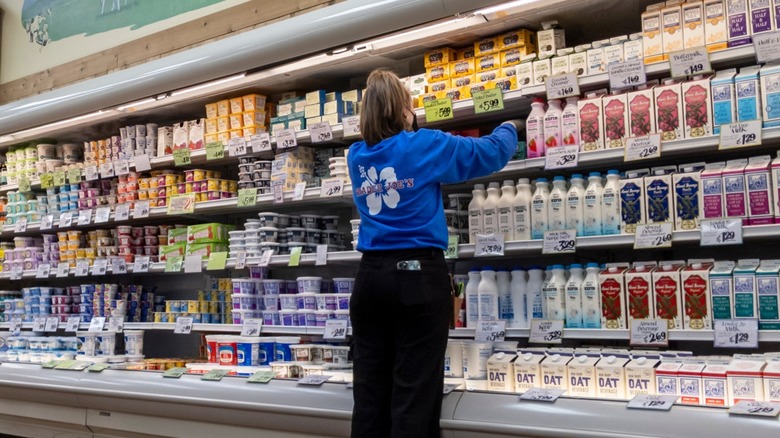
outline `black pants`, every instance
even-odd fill
[[[442,251],[437,249],[404,250],[367,252],[363,254],[350,303],[354,345],[354,405],[352,423],[352,437],[440,437],[439,423],[443,394],[443,362],[452,310],[449,277]],[[421,270],[398,270],[397,265],[399,261],[419,260]]]

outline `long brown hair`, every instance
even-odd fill
[[[369,146],[374,145],[385,139],[393,136],[403,131],[411,129],[411,124],[405,119],[405,110],[412,111],[410,93],[395,74],[385,69],[377,69],[371,72],[367,80],[367,86],[362,98],[362,106],[360,118],[360,127],[363,138]]]

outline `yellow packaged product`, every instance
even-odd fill
[[[462,98],[461,88],[451,88],[444,91],[443,94],[442,98],[448,98],[454,101],[460,100],[464,98],[463,96]]]
[[[458,88],[470,85],[476,82],[476,75],[468,75],[470,76],[465,76],[457,78],[451,79],[452,87],[454,88]]]
[[[230,131],[222,131],[217,133],[217,137],[216,141],[219,141],[223,143],[223,144],[227,144],[230,138]]]
[[[208,134],[214,134],[219,131],[218,126],[217,120],[218,119],[215,118],[211,119],[206,119],[205,124],[205,133]]]
[[[477,57],[475,63],[476,72],[479,73],[497,69],[501,66],[501,59],[499,53],[495,53],[485,56]]]
[[[451,80],[446,80],[430,83],[427,86],[427,91],[430,93],[434,93],[446,90],[446,89],[451,88]]]
[[[501,88],[504,92],[516,89],[518,88],[517,83],[517,76],[513,75],[511,76],[499,78],[493,81],[494,88]]]
[[[427,83],[436,82],[449,79],[449,66],[445,64],[445,65],[431,67],[426,69],[426,79]]]
[[[455,60],[455,51],[450,48],[443,47],[427,51],[424,54],[424,65],[426,69],[430,67],[445,65]]]
[[[516,75],[517,71],[516,66],[508,66],[504,67],[500,67],[500,77],[512,77]]]
[[[218,115],[218,111],[217,104],[216,102],[212,103],[209,103],[205,105],[206,113],[206,117],[209,119],[214,119],[219,116]]]
[[[427,101],[432,101],[438,99],[438,93],[426,93],[419,96],[417,102],[417,107],[424,107],[424,103]]]
[[[249,126],[251,127],[246,127],[242,128],[242,137],[246,137],[258,134],[262,132],[264,132],[264,127],[260,126]]]
[[[229,99],[230,105],[230,114],[239,114],[243,112],[244,110],[243,102],[243,98],[241,97],[236,97],[238,98],[233,98]]]
[[[266,112],[262,111],[247,111],[242,114],[243,127],[256,126],[265,126]]]
[[[204,140],[206,144],[213,143],[219,140],[218,139],[217,133],[212,133],[214,134],[205,134],[204,136]]]
[[[486,82],[482,82],[474,83],[470,85],[463,88],[466,98],[473,98],[473,93],[490,89],[495,88],[495,85],[493,81],[488,81]]]
[[[230,103],[229,99],[224,99],[226,100],[219,101],[215,104],[217,104],[217,116],[220,117],[225,117],[229,116],[230,112]]]
[[[522,57],[528,54],[528,51],[524,48],[515,48],[506,50],[500,52],[500,66],[503,67],[514,66],[520,63]]]
[[[475,58],[468,58],[470,59],[460,60],[449,63],[449,74],[450,78],[454,78],[459,77],[473,75],[475,72]]]
[[[219,117],[216,119],[217,123],[217,128],[216,132],[220,132],[229,130],[230,128],[230,121],[228,116],[222,116],[224,117]]]
[[[241,138],[243,135],[242,127],[238,129],[231,129],[229,132],[229,138]]]
[[[472,44],[471,46],[457,50],[456,53],[456,58],[457,60],[461,60],[470,59],[475,57],[475,52],[474,47]]]
[[[499,50],[506,50],[520,47],[535,46],[534,36],[534,32],[524,29],[519,29],[514,31],[503,34],[497,37],[499,41]]]
[[[231,114],[229,117],[229,129],[239,129],[243,127],[243,119],[242,114],[238,113],[239,114]]]
[[[251,94],[242,96],[243,106],[243,111],[263,110],[266,104],[266,96],[257,94]]]
[[[500,41],[499,37],[490,37],[475,42],[474,47],[475,57],[480,57],[498,52],[499,51]]]
[[[501,77],[501,70],[490,70],[488,71],[480,72],[476,74],[476,81],[479,82],[495,81],[497,79]]]

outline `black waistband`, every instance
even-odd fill
[[[438,257],[443,257],[444,251],[439,248],[410,248],[408,249],[378,250],[363,251],[362,256],[364,258],[368,257],[369,258],[390,258],[399,257],[404,258],[425,257],[429,257],[433,258]]]

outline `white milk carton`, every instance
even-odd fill
[[[702,372],[702,385],[704,393],[704,404],[708,406],[725,407],[728,400],[728,389],[726,371],[729,363],[712,363],[708,362],[706,367]]]
[[[627,329],[626,308],[625,302],[626,298],[624,276],[627,266],[610,266],[600,272],[599,277],[599,286],[602,308],[601,325],[602,329]]]
[[[780,402],[780,360],[774,359],[767,362],[767,364],[762,373],[764,389],[763,389],[765,401],[777,403]]]
[[[713,267],[713,263],[692,263],[681,271],[682,297],[682,301],[684,305],[684,323],[683,328],[686,330],[708,330],[712,329],[712,300],[710,286],[710,271]]]
[[[682,292],[680,276],[680,272],[685,264],[672,261],[661,262],[659,267],[652,272],[655,318],[667,320],[667,325],[670,330],[683,328],[683,313]]]
[[[569,54],[569,71],[578,75],[576,76],[585,76],[587,73],[588,63],[587,54],[587,50],[591,48],[591,44],[586,44],[584,45],[579,45],[574,48],[574,53]]]
[[[713,319],[731,319],[733,315],[733,305],[734,301],[733,290],[733,271],[736,263],[729,261],[719,261],[714,263],[713,268],[710,272],[710,287],[712,298],[712,313]]]
[[[634,357],[625,367],[627,387],[627,398],[630,399],[637,395],[643,394],[648,395],[655,395],[657,391],[656,388],[656,381],[655,368],[659,361],[656,357]]]
[[[637,225],[646,223],[646,197],[644,181],[640,173],[633,171],[627,171],[624,178],[619,181],[620,198],[621,206],[621,234],[635,234]]]
[[[752,43],[751,34],[751,28],[749,14],[748,0],[725,0],[728,26],[728,47],[735,47]]]
[[[753,36],[768,32],[771,32],[775,30],[775,16],[773,0],[749,0],[751,31]]]
[[[610,39],[609,45],[605,46],[604,51],[606,64],[608,68],[608,66],[614,63],[620,63],[624,62],[624,48],[623,46],[624,42],[628,40],[628,36],[622,36],[620,37],[615,37]]]
[[[743,223],[747,216],[747,197],[744,171],[747,164],[747,159],[728,160],[722,173],[723,181],[723,185],[726,203],[725,208],[726,217],[731,218],[743,218]]]
[[[745,168],[745,176],[748,199],[748,225],[761,225],[774,223],[774,206],[773,191],[771,185],[771,159],[769,155],[750,157],[747,165]]]
[[[663,361],[655,369],[657,393],[659,395],[680,396],[678,380],[678,371],[682,364],[680,361]]]
[[[578,101],[579,124],[581,144],[581,151],[590,151],[604,149],[605,145],[604,125],[603,122],[602,96],[596,93],[588,93],[585,98]]]
[[[545,359],[544,352],[538,351],[520,350],[518,356],[513,363],[514,369],[514,391],[517,393],[523,393],[528,390],[534,388],[541,388],[541,361]]]
[[[663,3],[648,6],[646,11],[641,15],[642,25],[643,47],[644,59],[646,64],[658,62],[665,60],[663,45],[663,36],[661,14],[661,8]]]
[[[541,22],[543,29],[537,32],[538,51],[540,56],[553,55],[560,49],[566,47],[565,40],[565,30],[557,28],[557,21]]]
[[[529,54],[521,57],[521,62],[515,68],[515,74],[517,82],[517,87],[520,88],[533,85],[533,62],[536,58],[536,54]]]
[[[722,218],[725,213],[725,197],[723,189],[722,171],[725,167],[725,162],[719,162],[715,163],[708,163],[705,168],[701,173],[702,195],[702,219],[715,219]]]
[[[711,81],[711,89],[713,113],[713,134],[720,134],[720,125],[729,124],[733,123],[737,120],[736,109],[736,102],[735,83],[736,69],[727,69],[729,70],[718,71]]]
[[[572,354],[560,353],[554,353],[549,355],[541,362],[542,388],[549,388],[558,389],[566,391],[568,390],[569,377],[567,364],[572,358]]]
[[[733,318],[748,318],[753,319],[758,317],[757,309],[756,288],[756,271],[759,265],[759,259],[743,259],[738,261],[733,273],[734,289],[734,303]]]
[[[728,39],[727,24],[724,4],[722,0],[704,0],[705,28],[705,39],[708,52],[712,52],[722,50],[728,47],[727,43]]]
[[[780,305],[780,260],[763,260],[756,271],[756,282],[758,306],[759,329],[764,330],[776,330],[780,329],[780,315],[778,309],[778,305]]]
[[[728,406],[732,406],[741,401],[764,401],[764,388],[762,372],[766,364],[765,360],[750,356],[737,355],[728,366],[726,371],[728,386]]]
[[[532,62],[533,74],[533,81],[532,85],[544,85],[547,79],[551,74],[551,59],[548,57],[538,59]]]
[[[704,405],[704,393],[702,383],[702,373],[706,366],[703,360],[691,363],[683,363],[678,370],[678,380],[680,395],[680,403],[692,405]]]
[[[673,213],[675,230],[688,230],[699,229],[700,225],[699,221],[701,216],[702,206],[701,172],[688,168],[683,168],[683,173],[675,173],[672,175],[673,193]]]
[[[625,366],[629,361],[628,354],[613,355],[603,356],[596,365],[597,389],[597,397],[607,399],[626,399],[626,377]]]
[[[780,102],[780,65],[765,65],[760,70],[761,99],[763,118],[763,127],[780,126],[780,105],[777,103]]]
[[[750,66],[741,68],[739,72],[735,77],[736,108],[737,116],[737,121],[741,122],[755,120],[761,120],[762,114],[761,96],[759,92],[760,85],[759,78],[760,66]]]
[[[668,141],[682,139],[684,130],[682,85],[672,80],[664,80],[662,84],[654,88],[657,130],[661,135],[662,141]]]
[[[488,377],[488,390],[492,391],[507,392],[514,392],[514,383],[513,362],[517,356],[510,353],[500,352],[491,356],[487,363]]]
[[[570,69],[569,62],[569,53],[573,52],[574,48],[569,48],[567,49],[560,49],[555,57],[552,58],[551,63],[551,75],[554,76],[569,73]]]
[[[591,398],[596,397],[596,388],[597,384],[595,366],[601,356],[597,353],[591,353],[587,354],[575,354],[574,358],[568,363],[568,371],[569,379],[567,395],[574,397],[587,397]]]
[[[664,54],[667,55],[672,52],[684,49],[682,14],[682,10],[680,6],[681,1],[666,1],[667,6],[661,10],[662,20]]]
[[[704,12],[702,1],[689,1],[682,5],[683,34],[684,46],[685,49],[700,47],[705,45]]]
[[[773,203],[774,223],[780,223],[780,156],[779,158],[774,159],[771,165],[771,179],[773,190]]]
[[[636,262],[632,268],[625,273],[626,301],[628,309],[627,313],[628,319],[628,327],[631,327],[631,321],[635,319],[650,319],[654,317],[654,305],[652,279],[652,273],[656,263],[642,263]]]
[[[652,174],[644,177],[645,190],[646,196],[646,211],[648,224],[673,221],[672,213],[673,203],[673,196],[672,175],[676,170],[676,166],[665,166],[652,169]]]
[[[712,101],[710,91],[710,78],[705,76],[696,76],[690,81],[682,82],[682,93],[684,105],[685,138],[695,138],[712,135]]]

